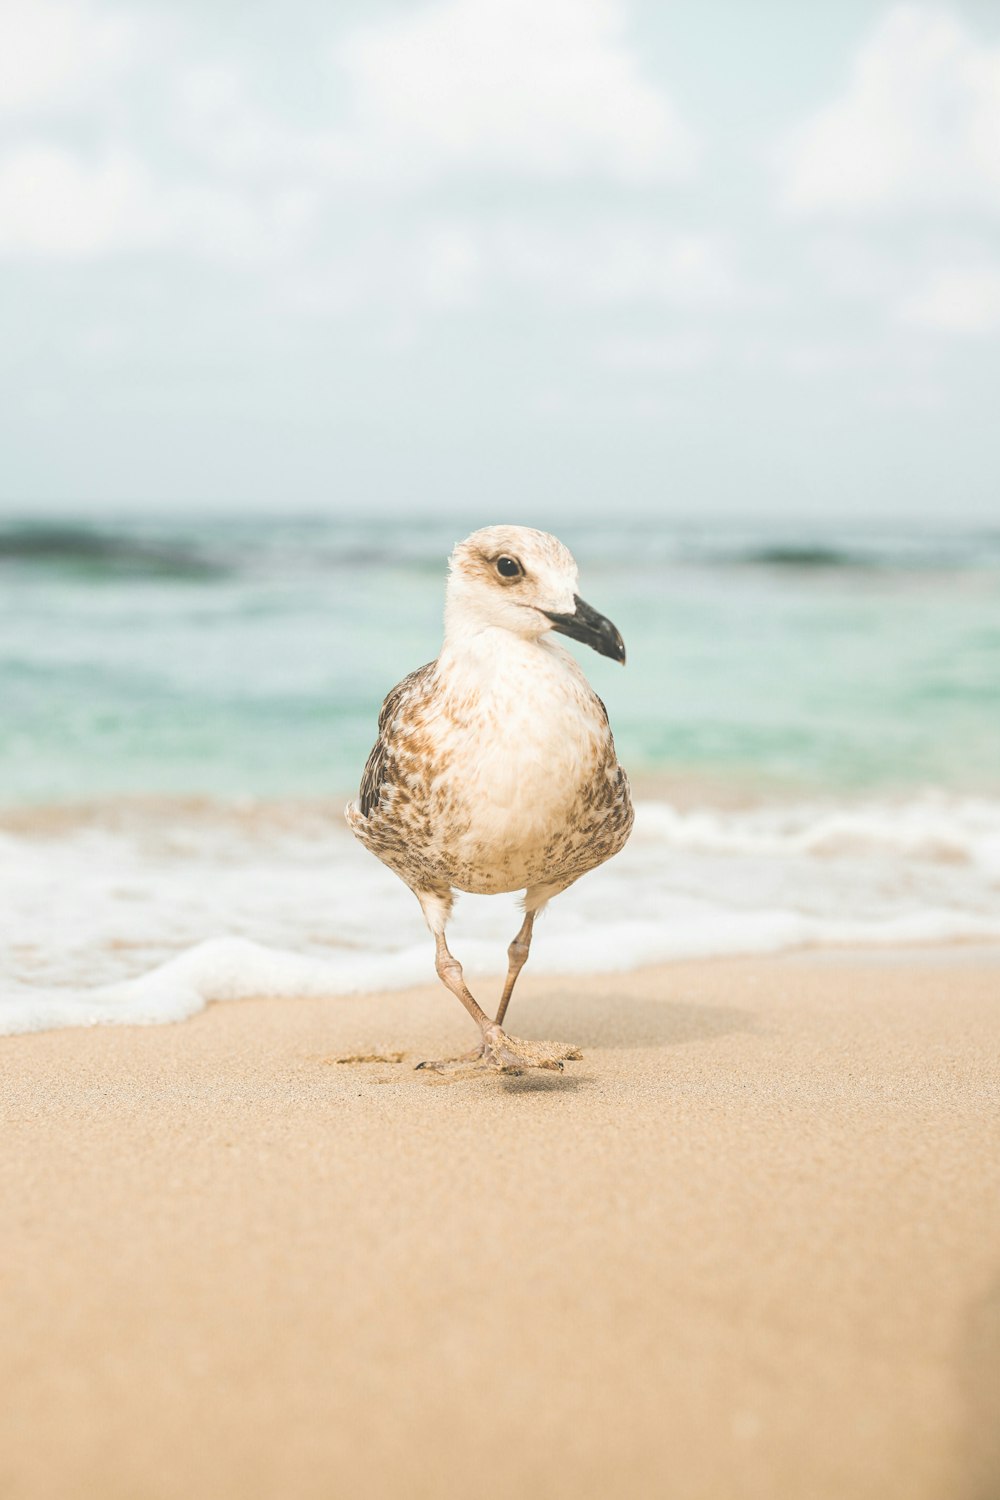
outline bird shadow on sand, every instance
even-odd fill
[[[593,1086],[593,1079],[573,1072],[533,1069],[522,1072],[499,1072],[491,1068],[482,1068],[448,1074],[437,1074],[432,1071],[412,1071],[409,1080],[401,1078],[392,1081],[412,1081],[422,1083],[426,1086],[450,1086],[464,1083],[509,1094],[575,1093]],[[384,1077],[383,1082],[391,1081]]]
[[[623,1049],[679,1046],[713,1040],[729,1034],[754,1032],[759,1029],[755,1015],[737,1007],[664,998],[634,996],[615,989],[612,982],[606,991],[581,997],[568,986],[536,1000],[525,998],[523,1017],[515,1016],[513,1030],[521,1034],[566,1038],[582,1049],[592,1048]]]

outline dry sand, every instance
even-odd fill
[[[810,956],[694,963],[586,981],[524,977],[512,1011],[517,1032],[578,1042],[586,1055],[562,1074],[439,1081],[411,1064],[468,1039],[459,1006],[435,985],[405,995],[220,1006],[183,1025],[52,1033],[0,1041],[0,1493],[4,1500],[330,1500],[334,1497],[765,1497],[769,1500],[991,1500],[1000,1494],[1000,976],[996,953]],[[336,1063],[332,1057],[403,1049],[404,1061]]]

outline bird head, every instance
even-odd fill
[[[571,552],[554,536],[528,527],[494,526],[477,531],[456,546],[451,556],[446,605],[446,622],[449,634],[467,634],[498,627],[526,639],[538,639],[553,630],[586,643],[599,653],[624,664],[626,650],[617,628],[577,594],[578,569]]]

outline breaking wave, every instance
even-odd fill
[[[211,1002],[257,996],[307,996],[361,993],[434,981],[432,946],[411,893],[342,830],[339,807],[177,805],[171,809],[95,811],[79,818],[21,814],[0,833],[0,898],[14,935],[0,970],[0,1033],[103,1023],[153,1024],[184,1019]],[[634,836],[623,854],[554,901],[539,926],[530,964],[537,973],[614,972],[678,958],[778,951],[808,944],[892,945],[963,940],[1000,941],[1000,802],[929,793],[897,802],[763,804],[733,810],[707,806],[683,810],[661,801],[640,803]],[[514,899],[463,897],[450,932],[455,950],[471,974],[498,973],[518,920]]]

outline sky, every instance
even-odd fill
[[[1000,522],[1000,5],[980,0],[945,5],[722,0],[287,0],[280,6],[255,0],[0,0],[0,513],[326,510],[353,515],[481,511],[485,520],[564,514]]]

